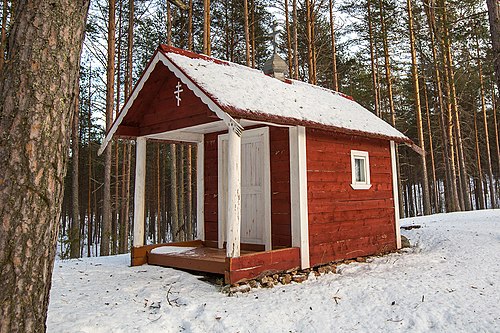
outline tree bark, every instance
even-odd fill
[[[185,180],[186,186],[186,229],[186,240],[193,240],[193,213],[192,180],[193,182],[192,175],[192,145],[186,145],[186,182]]]
[[[17,14],[9,38],[9,53],[3,71],[0,75],[0,162],[0,279],[2,286],[0,297],[0,332],[44,332],[55,253],[63,197],[64,181],[73,116],[72,112],[79,71],[79,61],[89,1],[53,0],[49,1],[19,1],[16,10]]]
[[[423,152],[420,157],[421,161],[422,172],[423,200],[424,215],[428,215],[431,214],[431,210],[428,177],[426,160],[425,145],[421,109],[419,86],[419,81],[415,45],[415,41],[413,23],[412,7],[411,0],[407,0],[407,5],[409,25],[409,30],[412,65],[412,74],[414,87],[415,105],[418,138],[419,140],[419,145]]]
[[[250,39],[249,28],[248,7],[248,0],[243,0],[244,8],[244,30],[245,40],[246,62],[246,66],[250,67],[251,65],[250,50]]]
[[[193,0],[189,0],[188,7],[189,5],[188,14],[188,49],[189,51],[193,51]]]
[[[333,90],[338,91],[339,89],[338,79],[337,68],[336,49],[335,36],[334,20],[333,9],[333,0],[329,0],[329,4],[330,26],[330,35],[331,39],[332,55],[332,86]]]
[[[485,93],[483,76],[482,65],[480,57],[478,36],[476,34],[476,44],[477,60],[479,81],[480,85],[480,89],[481,107],[483,115],[484,133],[485,139],[486,151],[488,166],[489,192],[491,204],[491,208],[496,208],[495,192],[494,187],[494,183],[492,161],[490,147],[487,112],[486,107]]]
[[[487,5],[488,9],[488,14],[490,27],[490,31],[493,49],[493,54],[495,74],[498,89],[500,90],[500,5],[498,0],[486,0]]]
[[[374,94],[374,111],[377,116],[380,117],[379,102],[379,96],[378,91],[379,93],[377,82],[377,75],[376,73],[377,69],[375,65],[374,40],[373,42],[373,27],[371,7],[371,1],[367,0],[367,9],[368,31],[369,36],[370,56],[371,70],[372,82]],[[387,66],[386,69],[387,71]]]
[[[171,231],[172,237],[171,241],[178,241],[179,225],[178,205],[177,184],[177,161],[176,144],[170,144],[170,177],[171,181],[170,185],[171,213]]]
[[[284,4],[285,24],[286,33],[287,49],[288,62],[289,74],[292,78],[293,66],[292,53],[291,36],[289,20],[289,5],[288,0],[284,0]]]
[[[108,47],[107,54],[107,68],[106,101],[106,131],[109,131],[112,125],[113,119],[114,91],[115,59],[115,0],[109,0],[109,15],[107,43]],[[103,214],[101,230],[100,253],[101,256],[105,256],[109,255],[110,251],[111,221],[112,217],[111,200],[111,177],[112,155],[112,142],[110,142],[106,148],[104,153],[105,157],[103,196]]]
[[[72,190],[72,221],[70,231],[70,258],[78,258],[80,255],[80,224],[79,201],[79,105],[78,100],[79,86],[76,84],[75,93],[76,97],[73,106],[73,111],[74,117],[72,123]]]
[[[307,52],[308,74],[308,82],[314,84],[314,75],[313,54],[313,49],[312,34],[311,11],[311,6],[310,1],[312,0],[305,0],[306,12],[306,26]]]
[[[211,55],[211,46],[210,25],[210,0],[204,0],[204,19],[203,40],[203,53],[209,56]]]
[[[478,184],[480,190],[476,191],[478,195],[479,203],[478,205],[479,209],[484,209],[485,207],[484,193],[483,186],[483,177],[481,161],[480,147],[479,144],[478,134],[477,117],[476,112],[474,109],[473,113],[475,136],[475,141],[476,159],[477,165],[476,163],[478,174],[478,179],[477,186]]]
[[[166,12],[166,27],[167,31],[166,32],[166,42],[168,46],[172,45],[172,19],[170,3],[167,1],[166,7],[167,5]]]
[[[0,40],[0,73],[3,69],[4,63],[5,49],[7,38],[7,29],[6,27],[7,23],[8,9],[8,2],[7,0],[3,0],[2,21],[1,33]]]
[[[298,30],[297,9],[297,0],[293,0],[293,36],[294,40],[293,61],[293,66],[294,70],[293,77],[297,81],[299,77],[298,72],[299,67],[298,60]]]

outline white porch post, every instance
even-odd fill
[[[197,239],[204,241],[205,239],[204,216],[204,137],[201,142],[197,143]]]
[[[145,203],[145,190],[146,168],[146,138],[142,137],[138,137],[136,140],[136,164],[135,177],[134,200],[134,222],[133,245],[135,247],[144,246],[144,223],[145,213],[144,209]]]
[[[390,141],[391,156],[392,176],[394,210],[395,214],[395,228],[397,247],[399,250],[401,247],[401,240],[400,225],[399,221],[400,217],[399,210],[399,204],[398,181],[398,177],[397,179],[398,172],[396,160],[396,145],[394,141]]]
[[[234,128],[229,127],[228,136],[228,170],[227,205],[227,217],[226,224],[227,228],[226,233],[227,237],[226,252],[227,257],[240,257],[240,240],[241,218],[241,137],[236,133]]]
[[[309,247],[308,222],[307,187],[307,170],[306,147],[306,134],[304,126],[297,126],[289,128],[290,164],[290,179],[291,201],[292,246],[300,248],[301,269],[310,268]]]

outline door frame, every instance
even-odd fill
[[[270,155],[270,142],[269,127],[261,127],[253,129],[244,130],[242,134],[242,144],[245,137],[263,136],[263,152],[264,156],[263,163],[264,170],[263,174],[264,198],[264,240],[265,250],[267,251],[272,249],[271,225],[271,178]],[[224,243],[226,240],[226,232],[227,224],[221,213],[228,209],[223,206],[223,198],[228,195],[223,190],[223,182],[227,180],[227,174],[224,174],[222,169],[223,161],[222,151],[223,141],[228,140],[228,134],[220,134],[218,137],[218,218],[218,247],[223,248]]]

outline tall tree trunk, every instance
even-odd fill
[[[0,297],[0,332],[45,332],[45,326],[56,246],[57,235],[61,214],[67,158],[70,141],[70,130],[73,118],[76,86],[78,82],[79,64],[86,15],[88,10],[88,1],[52,0],[54,1],[22,1],[17,4],[17,13],[9,38],[9,54],[0,78],[0,166],[0,255],[0,279],[2,286]]]
[[[494,120],[494,124],[495,140],[497,156],[498,170],[498,174],[500,177],[500,143],[498,126],[497,117],[497,107],[495,89],[494,85],[492,85],[492,92],[491,90],[492,98],[492,105]]]
[[[329,0],[329,4],[330,26],[330,35],[331,39],[332,55],[332,86],[333,90],[338,91],[339,89],[338,79],[337,68],[336,49],[335,36],[334,20],[333,9],[333,0]]]
[[[87,139],[88,159],[87,163],[88,169],[88,176],[87,180],[88,184],[87,199],[87,256],[90,257],[91,253],[92,235],[93,237],[92,230],[93,225],[92,220],[92,181],[92,148],[91,136],[92,122],[92,64],[90,64],[89,71],[89,77],[88,96],[87,105],[88,103],[87,126]]]
[[[312,65],[313,71],[312,69],[313,78],[312,82],[313,84],[317,84],[317,61],[316,39],[315,25],[316,19],[315,8],[314,3],[315,5],[315,0],[310,0],[310,17],[311,41],[310,39],[312,54]]]
[[[291,36],[289,20],[289,7],[288,0],[284,0],[285,20],[286,37],[287,45],[288,66],[289,70],[289,76],[292,77],[293,70],[292,49],[291,40]]]
[[[109,0],[109,13],[108,32],[107,69],[106,102],[106,131],[109,131],[112,125],[113,119],[114,91],[115,59],[115,6],[115,0]],[[107,256],[110,252],[111,220],[112,218],[111,205],[111,175],[112,153],[112,146],[111,141],[105,150],[104,182],[103,207],[103,216],[101,233],[100,254],[102,256]]]
[[[413,23],[412,7],[411,0],[407,0],[407,5],[409,25],[410,45],[411,49],[412,69],[412,75],[414,87],[415,104],[417,127],[419,141],[419,145],[423,152],[420,157],[421,158],[421,162],[423,181],[422,185],[423,187],[423,205],[424,209],[423,212],[425,216],[431,214],[431,210],[429,188],[426,158],[424,134],[422,120],[419,86],[418,70],[417,63],[415,45],[415,41]]]
[[[192,181],[193,183],[192,174],[192,146],[187,144],[185,148],[186,150],[186,177],[185,181],[186,191],[185,202],[186,200],[186,240],[193,240],[193,204]]]
[[[477,117],[475,109],[473,112],[474,114],[474,122],[475,138],[476,158],[477,164],[478,178],[479,178],[477,183],[479,187],[478,195],[479,199],[479,209],[484,209],[485,207],[484,193],[483,186],[483,178],[481,162],[481,157],[478,134]]]
[[[373,32],[373,24],[371,8],[371,1],[367,0],[367,12],[368,28],[369,38],[370,54],[371,70],[372,82],[374,94],[374,111],[377,116],[380,117],[380,113],[379,106],[380,106],[379,99],[380,99],[377,81],[377,69],[375,65],[374,41]]]
[[[74,112],[74,116],[72,124],[72,177],[72,220],[69,239],[70,241],[70,258],[78,258],[80,255],[80,223],[79,200],[79,101],[78,97],[79,91],[79,86],[76,84],[75,93],[75,100],[73,108]]]
[[[184,155],[185,148],[183,144],[178,144],[177,161],[177,173],[178,177],[177,181],[178,191],[178,208],[179,230],[179,238],[181,241],[185,241],[186,231],[186,227],[185,222],[186,224],[185,213],[185,185],[184,178],[185,170],[184,166],[185,158],[185,153]]]
[[[448,142],[449,152],[450,174],[451,196],[453,211],[461,210],[458,191],[457,186],[457,173],[456,166],[455,149],[456,149],[453,130],[454,130],[454,124],[452,111],[451,92],[449,77],[446,73],[448,73],[448,68],[449,64],[446,57],[444,49],[445,49],[445,45],[442,35],[440,41],[442,50],[443,50],[442,54],[444,69],[444,74],[443,76],[445,89],[446,103],[446,117],[445,122]]]
[[[189,5],[188,14],[188,49],[189,51],[193,51],[193,0],[189,0],[189,2],[188,7]]]
[[[251,66],[250,47],[250,37],[249,28],[248,7],[248,0],[243,0],[244,8],[244,26],[245,44],[246,66],[250,67]]]
[[[299,71],[298,56],[298,29],[297,8],[297,0],[293,0],[293,34],[294,42],[293,59],[294,69],[293,78],[298,81],[299,76],[298,69]]]
[[[114,208],[112,216],[111,241],[111,254],[116,254],[118,250],[118,245],[119,241],[118,234],[120,227],[120,190],[120,171],[119,156],[120,148],[118,140],[115,145],[115,164],[114,162],[115,168],[114,172],[115,182]],[[118,115],[120,111],[121,87],[121,67],[122,31],[123,1],[120,0],[118,10],[118,38],[117,50],[116,81],[116,94],[115,115]]]
[[[443,0],[442,5],[443,24],[444,44],[445,45],[444,52],[446,56],[447,67],[448,81],[451,91],[451,101],[453,113],[453,119],[456,131],[458,163],[459,167],[459,172],[460,186],[462,190],[460,194],[464,202],[463,209],[467,210],[471,209],[470,201],[468,200],[469,196],[468,190],[469,188],[468,181],[469,177],[467,173],[461,130],[461,123],[459,115],[458,105],[455,82],[452,56],[451,49],[451,41],[449,35],[446,1]]]
[[[170,192],[171,204],[171,227],[172,241],[179,241],[179,226],[178,203],[177,178],[177,159],[176,144],[170,144],[170,180],[171,178],[170,186],[171,194]]]
[[[160,219],[161,215],[161,181],[160,183],[161,178],[160,155],[160,143],[156,143],[156,172],[157,170],[156,179],[156,204],[157,204],[156,208],[157,212],[156,217],[156,239],[157,243],[160,243],[161,235],[161,223]]]
[[[312,31],[311,26],[312,28],[311,17],[311,8],[310,1],[312,0],[305,0],[306,12],[306,30],[307,48],[307,52],[308,74],[308,82],[314,84],[314,77],[313,58],[312,35]]]
[[[1,33],[0,40],[0,73],[2,72],[4,64],[5,58],[5,49],[7,38],[7,26],[6,28],[7,23],[8,9],[8,2],[7,0],[3,0],[2,21]]]
[[[487,5],[488,9],[488,14],[490,27],[490,31],[493,49],[493,54],[495,74],[498,89],[500,90],[500,5],[498,0],[486,0]]]
[[[204,2],[204,19],[203,40],[203,53],[209,56],[211,55],[211,49],[210,22],[210,0],[203,0]]]
[[[126,187],[127,183],[126,181],[127,165],[128,161],[127,151],[128,142],[124,142],[123,147],[122,163],[121,168],[122,168],[121,193],[122,204],[120,208],[119,232],[118,247],[118,253],[122,254],[127,252],[127,248],[126,248],[128,235],[125,234],[125,224],[128,223],[127,217],[128,213],[125,209],[125,204],[127,192]]]
[[[423,89],[424,95],[425,105],[427,124],[427,128],[429,140],[429,148],[431,160],[432,174],[432,178],[433,182],[432,184],[434,203],[434,213],[439,212],[439,193],[437,181],[435,162],[434,150],[432,130],[431,125],[430,112],[428,96],[427,91],[427,85]]]
[[[166,41],[167,45],[171,46],[172,44],[172,16],[170,4],[167,0],[166,9],[166,30],[167,28],[166,35]]]
[[[255,0],[250,0],[251,14],[251,25],[250,23],[251,31],[251,67],[255,69],[256,63],[255,64],[256,59],[256,54],[255,49],[256,51],[255,40],[255,24],[256,26],[255,17]]]
[[[494,185],[493,171],[491,155],[490,146],[488,124],[485,95],[484,83],[483,76],[482,65],[480,57],[478,37],[476,33],[476,40],[477,62],[479,73],[478,72],[480,86],[481,108],[482,108],[484,129],[486,156],[487,154],[488,168],[489,190],[491,204],[491,208],[496,208],[495,192]]]

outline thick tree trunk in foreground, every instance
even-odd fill
[[[0,279],[2,286],[0,297],[0,332],[44,332],[56,245],[57,233],[63,195],[63,186],[72,120],[72,104],[75,98],[75,86],[78,82],[79,62],[85,21],[89,1],[60,0],[46,1],[19,1],[16,10],[17,16],[10,35],[8,59],[0,78],[0,167]]]
[[[498,89],[500,90],[500,5],[498,0],[486,0],[488,11],[489,20],[491,37],[493,49],[493,54],[495,73],[497,84]]]

